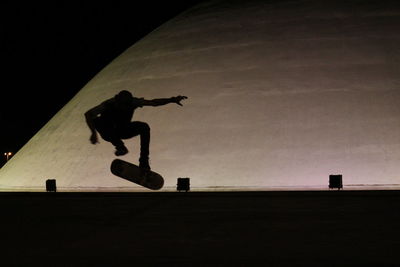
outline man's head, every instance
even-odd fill
[[[126,104],[130,104],[132,102],[133,96],[129,91],[123,90],[122,89],[115,97],[116,101],[120,104],[122,105]]]

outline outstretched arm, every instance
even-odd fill
[[[148,100],[144,99],[142,103],[144,107],[145,106],[158,106],[165,105],[171,103],[175,103],[181,106],[182,106],[181,101],[188,98],[185,96],[175,96],[177,97],[165,98],[156,99]]]

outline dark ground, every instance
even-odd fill
[[[0,193],[1,224],[0,231],[1,245],[0,250],[1,266],[195,266],[387,266],[400,266],[400,191],[315,191],[311,192],[241,192],[207,193],[196,192],[180,193]]]

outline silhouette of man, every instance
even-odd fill
[[[171,103],[175,103],[182,106],[181,101],[188,98],[185,96],[178,96],[174,97],[149,100],[134,97],[129,91],[123,90],[113,97],[103,102],[99,105],[89,110],[85,114],[86,122],[91,131],[90,142],[94,144],[98,143],[97,131],[104,140],[113,144],[116,150],[114,155],[119,156],[127,154],[128,150],[121,139],[128,139],[138,135],[140,135],[140,150],[139,167],[145,170],[150,170],[149,159],[150,129],[149,125],[147,123],[138,121],[131,121],[135,110],[137,108],[145,106],[159,106]]]

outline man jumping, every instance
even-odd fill
[[[131,121],[136,108],[146,106],[159,106],[171,103],[175,103],[182,106],[181,101],[188,98],[185,96],[178,96],[174,97],[149,100],[134,97],[129,91],[123,90],[113,97],[103,102],[99,105],[89,110],[85,114],[86,122],[91,131],[90,142],[95,145],[98,141],[97,131],[104,140],[112,143],[116,147],[115,155],[119,156],[127,154],[128,150],[121,139],[128,139],[138,135],[140,135],[140,148],[139,168],[146,170],[150,170],[149,159],[150,129],[149,125],[147,123],[138,121]]]

